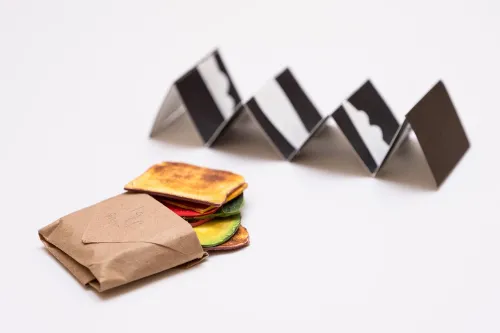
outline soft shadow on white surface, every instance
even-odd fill
[[[136,291],[159,282],[163,280],[167,280],[175,276],[183,274],[188,274],[192,271],[198,269],[200,265],[205,263],[201,263],[194,266],[186,269],[182,268],[176,268],[164,271],[158,273],[129,283],[109,290],[104,292],[100,293],[94,290],[90,290],[93,292],[102,300],[105,301],[117,298],[126,294],[128,294]],[[88,289],[92,289],[91,287],[87,287]]]
[[[365,168],[346,138],[338,128],[327,125],[307,143],[303,149],[292,162],[283,161],[283,163],[292,163],[309,168],[325,172],[336,173],[346,176],[361,177],[371,177],[370,173]],[[239,157],[257,160],[282,160],[281,156],[275,151],[272,145],[246,112],[235,121],[210,149]],[[431,173],[417,139],[410,139],[402,145],[377,176],[378,180],[387,181],[399,184],[405,187],[411,187],[422,190],[435,191],[436,187]],[[203,145],[194,126],[190,121],[189,116],[185,113],[169,127],[152,139],[158,142],[186,147],[199,147]]]
[[[382,181],[389,181],[405,187],[411,187],[415,189],[427,191],[436,191],[437,189],[432,175],[422,150],[417,140],[410,137],[401,146],[387,162],[387,163],[377,176],[378,179]]]
[[[325,126],[318,135],[311,139],[297,156],[292,163],[296,163],[310,168],[328,172],[338,173],[347,176],[370,177],[370,174],[362,164],[361,160],[357,157],[355,152],[339,129],[331,126]]]
[[[168,144],[177,145],[181,147],[200,147],[204,145],[194,125],[191,121],[187,112],[185,112],[171,124],[162,131],[150,139],[158,142]]]
[[[268,140],[263,132],[251,118],[248,113],[243,113],[221,136],[210,149],[221,152],[235,155],[241,158],[247,158],[261,160],[281,160],[281,157]]]
[[[150,285],[153,285],[159,281],[166,280],[175,276],[193,273],[194,270],[201,269],[203,265],[210,265],[210,260],[217,260],[213,257],[228,255],[236,255],[249,248],[247,247],[235,250],[227,251],[210,252],[208,257],[200,263],[188,268],[175,268],[158,273],[132,282],[109,290],[102,293],[98,293],[90,287],[86,287],[96,293],[100,299],[104,301],[113,299],[129,293],[134,292]]]

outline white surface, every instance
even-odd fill
[[[293,332],[500,332],[500,222],[498,218],[498,86],[500,50],[500,4],[497,0],[483,1],[257,1],[24,1],[0,1],[0,78],[2,215],[0,298],[1,332],[75,332],[252,332],[258,329]],[[440,78],[444,79],[472,141],[472,148],[439,192],[422,189],[424,170],[418,166],[422,159],[411,149],[398,154],[383,179],[370,178],[335,127],[313,141],[299,161],[290,163],[280,160],[259,132],[247,126],[214,149],[203,148],[182,120],[177,131],[154,141],[148,139],[149,130],[169,83],[218,44],[244,98],[288,64],[320,109],[330,112],[369,76],[399,118]],[[125,183],[160,160],[180,160],[243,173],[250,184],[243,221],[251,233],[252,246],[242,251],[213,257],[198,268],[179,274],[164,274],[105,297],[83,288],[41,247],[36,230],[64,215],[120,192]]]

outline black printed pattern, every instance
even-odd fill
[[[221,92],[230,96],[234,103],[234,113],[228,118],[224,116],[224,112],[220,109],[205,82],[198,68],[199,65],[196,66],[176,81],[176,86],[186,109],[205,144],[211,145],[224,130],[227,126],[237,116],[236,107],[241,104],[241,100],[234,83],[218,51],[217,50],[201,60],[199,64],[201,64],[211,57],[214,57],[219,71],[226,77],[229,82],[229,87],[227,91]]]
[[[225,119],[217,106],[212,96],[204,83],[202,77],[196,69],[191,72],[176,83],[177,88],[185,106],[190,115],[190,116],[202,138],[205,143],[209,141],[218,128],[224,123]]]
[[[255,119],[260,126],[264,131],[268,137],[285,158],[289,158],[296,150],[289,142],[276,128],[269,120],[253,97],[246,104]]]
[[[389,145],[399,126],[398,122],[386,103],[370,81],[367,81],[352,95],[347,99],[357,110],[365,112],[368,116],[371,124],[380,127],[382,131],[384,141]]]
[[[285,69],[276,79],[276,80],[290,101],[305,127],[310,133],[314,130],[318,123],[322,121],[322,117],[316,108],[300,86],[289,69]]]
[[[308,135],[298,146],[294,146],[284,134],[279,132],[276,126],[270,120],[266,113],[253,97],[247,104],[247,107],[253,115],[258,124],[260,125],[274,145],[286,159],[290,160],[299,153],[302,148],[317,132],[327,118],[323,118],[304,91],[300,86],[289,69],[285,69],[282,73],[278,75],[275,79],[284,94],[289,101],[293,108],[295,115],[304,127]]]
[[[229,79],[230,85],[228,93],[233,99],[235,103],[235,105],[239,105],[241,103],[241,99],[239,94],[231,77],[223,62],[221,57],[218,51],[215,51],[214,56],[220,69],[226,76]]]
[[[343,106],[341,106],[333,113],[333,117],[348,140],[355,151],[359,156],[366,166],[371,173],[375,172],[378,166],[368,148],[362,139],[358,131],[349,117]]]
[[[354,112],[363,112],[367,114],[370,125],[378,126],[382,131],[384,141],[387,145],[387,153],[389,152],[391,143],[398,130],[399,126],[398,122],[386,103],[370,81],[367,81],[355,92],[346,100],[358,110]],[[370,150],[368,143],[363,140],[360,130],[352,121],[342,105],[333,113],[333,117],[348,140],[365,165],[372,174],[377,172],[379,165],[374,157],[375,152]]]

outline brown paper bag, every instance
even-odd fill
[[[206,256],[192,227],[184,220],[147,194],[124,193],[68,215],[39,230],[39,237],[51,254],[58,260],[84,285],[88,284],[100,292],[104,291],[183,264],[193,264],[201,260]]]

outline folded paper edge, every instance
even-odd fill
[[[57,260],[83,285],[88,285],[91,281],[96,280],[95,276],[91,273],[89,269],[79,263],[64,252],[51,243],[39,232],[40,239],[45,247],[53,257]]]
[[[99,282],[95,279],[89,282],[88,285],[100,293],[104,293],[108,291],[128,285],[128,284],[136,282],[148,277],[163,273],[163,272],[168,271],[179,268],[180,269],[188,269],[199,264],[205,260],[209,255],[207,252],[203,252],[202,258],[197,258],[185,263],[170,269],[163,270],[148,276],[130,281],[125,284],[112,287],[103,289]]]
[[[103,289],[100,283],[88,268],[80,264],[61,250],[49,242],[43,235],[39,233],[40,238],[43,244],[50,254],[64,266],[83,286],[88,285],[98,292],[103,292],[121,286],[119,285]],[[171,268],[172,269],[176,268],[187,269],[195,266],[206,260],[209,255],[208,253],[204,251],[201,257]],[[142,279],[142,278],[129,281],[123,285]],[[154,274],[153,275],[166,271],[171,269],[165,269]]]
[[[202,257],[194,259],[190,261],[185,263],[178,266],[178,268],[185,269],[187,269],[195,266],[199,264],[207,259],[209,255],[208,252],[204,251],[202,255]]]
[[[114,285],[101,284],[100,280],[90,266],[88,267],[84,264],[82,264],[76,260],[59,247],[58,243],[52,240],[52,235],[61,225],[64,218],[61,218],[38,230],[38,234],[41,241],[50,254],[58,261],[83,285],[88,285],[100,292],[108,290],[148,276],[147,275],[130,280],[122,284]],[[199,250],[194,252],[185,253],[169,246],[161,245],[154,242],[140,242],[154,244],[169,249],[182,254],[183,256],[187,256],[179,266],[179,264],[170,267],[164,268],[151,275],[178,267],[183,266],[187,268],[194,266],[204,260],[208,254],[204,252],[194,232],[189,226],[190,234],[186,236],[192,236],[198,245]],[[151,199],[163,208],[165,207],[153,199]]]

